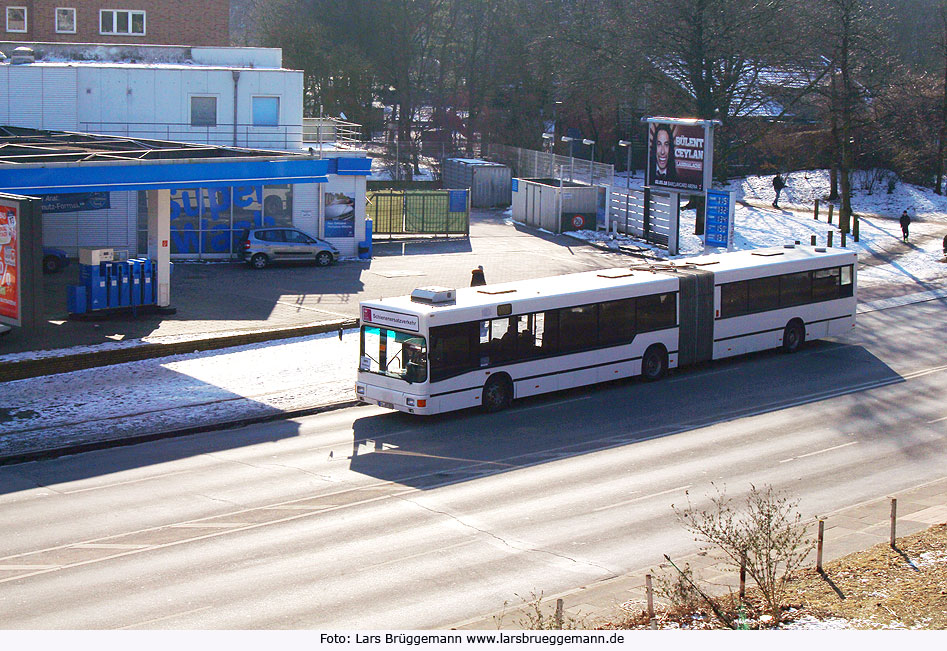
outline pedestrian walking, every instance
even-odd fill
[[[943,240],[943,250],[945,258],[947,258],[947,236],[946,234]]]
[[[909,227],[911,220],[907,210],[905,209],[902,214],[900,218],[900,223],[902,231],[903,237],[903,242],[908,242],[909,234]]]
[[[773,179],[773,186],[775,193],[775,198],[772,204],[774,208],[779,208],[778,204],[779,196],[782,190],[786,185],[785,181],[778,172]]]
[[[470,285],[471,287],[482,286],[486,285],[484,273],[483,266],[479,266],[471,272],[471,278]]]

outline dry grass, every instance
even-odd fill
[[[788,584],[784,627],[821,627],[815,622],[833,622],[832,628],[869,629],[901,628],[916,629],[947,629],[947,524],[939,524],[919,533],[897,539],[897,549],[881,544],[825,564],[822,575],[812,567],[802,571]],[[717,608],[736,620],[742,612],[744,626],[751,628],[768,627],[758,596],[748,589],[747,598],[742,604],[728,596],[717,598]],[[698,629],[726,628],[707,607],[695,612],[677,612],[662,610],[658,615],[659,627]],[[602,628],[648,629],[647,613],[637,612],[603,624]]]

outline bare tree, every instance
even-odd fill
[[[798,504],[768,486],[761,489],[752,486],[741,508],[736,507],[731,499],[718,489],[716,495],[710,498],[710,507],[703,509],[693,506],[688,495],[687,508],[673,508],[681,523],[701,541],[722,552],[736,570],[745,565],[747,573],[758,586],[774,623],[778,625],[781,620],[785,585],[790,576],[801,567],[813,544],[796,508]]]

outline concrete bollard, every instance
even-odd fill
[[[857,215],[853,215],[853,238],[854,242],[859,242],[859,219]]]

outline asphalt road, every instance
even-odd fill
[[[694,552],[695,544],[674,518],[670,504],[703,503],[715,482],[737,498],[753,484],[770,484],[798,498],[805,516],[824,513],[942,477],[947,463],[947,353],[942,344],[943,300],[863,314],[850,338],[812,344],[796,355],[762,354],[682,371],[655,385],[629,381],[522,401],[503,414],[457,413],[421,420],[370,408],[349,409],[311,417],[0,468],[0,626],[12,629],[446,628],[541,591],[550,594],[658,563],[663,555]]]

